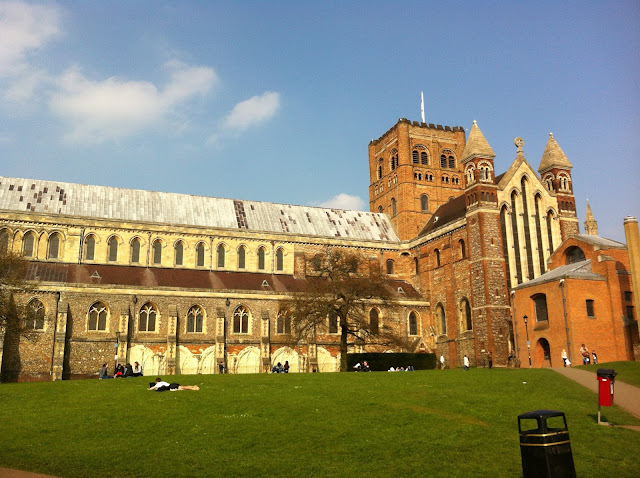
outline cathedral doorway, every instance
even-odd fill
[[[537,362],[541,364],[539,365],[544,368],[552,367],[551,360],[551,355],[549,342],[544,337],[538,340],[536,347],[536,354]]]

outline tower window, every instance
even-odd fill
[[[419,153],[417,150],[413,150],[412,155],[412,160],[413,164],[419,164]]]
[[[397,199],[393,198],[391,200],[391,206],[392,216],[395,216],[396,214],[396,200]]]
[[[426,195],[422,195],[420,201],[421,207],[421,211],[426,212],[429,210],[429,205],[428,196]]]
[[[441,155],[440,160],[440,167],[442,168],[446,168],[447,166],[447,159],[445,155]]]
[[[421,164],[424,165],[428,165],[428,156],[426,152],[424,151],[423,150],[420,154],[421,158]]]
[[[394,262],[392,259],[388,259],[386,262],[387,275],[388,274],[394,274]]]
[[[586,305],[586,309],[587,317],[592,318],[596,317],[595,316],[594,305],[594,300],[590,299],[585,300]]]

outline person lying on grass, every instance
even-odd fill
[[[149,383],[149,390],[164,391],[171,390],[169,391],[186,390],[194,390],[196,391],[201,389],[196,385],[182,386],[177,383],[169,383],[164,381],[159,377],[155,379],[155,383]]]

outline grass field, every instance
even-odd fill
[[[516,477],[522,475],[517,419],[518,414],[541,408],[566,412],[577,475],[581,477],[637,477],[640,466],[640,431],[596,425],[597,395],[550,370],[473,369],[468,372],[457,370],[385,373],[230,375],[170,377],[170,381],[199,385],[202,390],[158,393],[145,390],[152,377],[130,379],[0,384],[0,466],[74,477],[194,476],[347,477]],[[614,406],[603,413],[613,425],[640,425],[640,421]]]

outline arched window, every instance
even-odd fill
[[[392,259],[388,259],[386,262],[386,266],[387,274],[394,274],[394,262]]]
[[[383,174],[383,161],[381,157],[378,161],[377,171],[378,173],[378,180],[382,178]]]
[[[461,259],[464,259],[466,256],[466,250],[465,241],[462,239],[460,239],[459,242],[460,255]]]
[[[418,258],[414,257],[413,262],[414,260],[414,272],[417,276],[419,273],[419,263]]]
[[[115,262],[117,261],[118,251],[118,239],[114,236],[113,236],[109,238],[108,243],[108,261],[111,262]]]
[[[374,308],[370,310],[369,319],[369,330],[371,334],[378,334],[379,332],[379,313],[377,309]]]
[[[162,244],[161,240],[157,239],[153,242],[153,263],[159,266],[162,262]]]
[[[436,263],[436,267],[440,267],[441,265],[441,260],[440,253],[439,249],[435,249],[434,251]]]
[[[447,335],[447,328],[445,312],[443,307],[440,302],[436,307],[436,323],[439,329],[439,333],[442,335]]]
[[[59,259],[60,235],[53,233],[49,238],[48,251],[47,255],[48,259]]]
[[[420,199],[421,205],[421,211],[426,212],[429,210],[429,203],[428,196],[426,195],[422,195]]]
[[[196,266],[199,267],[204,267],[205,263],[205,249],[204,244],[201,242],[197,244],[196,249]]]
[[[150,303],[146,303],[141,307],[139,315],[138,330],[141,332],[154,332],[156,329],[157,310],[155,306]]]
[[[426,151],[421,151],[420,157],[421,155],[421,164],[424,165],[428,165],[428,156]]]
[[[447,166],[447,160],[446,155],[442,154],[440,158],[440,167],[442,168],[446,168]]]
[[[265,268],[265,249],[264,247],[260,247],[257,254],[258,256],[258,269],[260,270],[264,270]]]
[[[224,268],[225,266],[225,248],[223,244],[219,244],[217,247],[217,267],[220,268]]]
[[[552,211],[547,212],[547,232],[549,247],[549,252],[552,252],[554,250],[553,241],[552,226],[552,222],[554,219],[554,215]]]
[[[576,246],[572,246],[567,249],[565,253],[566,257],[566,264],[570,264],[578,262],[585,261],[586,259],[585,255],[581,248]]]
[[[451,155],[449,156],[448,157],[448,167],[452,169],[455,168],[455,158]]]
[[[8,233],[6,229],[2,229],[1,231],[0,229],[0,253],[7,253],[8,251],[9,237]]]
[[[237,334],[248,334],[249,316],[247,309],[244,306],[240,306],[235,309],[233,316],[233,332]]]
[[[276,334],[291,334],[291,321],[289,316],[285,313],[279,312],[277,318]]]
[[[140,241],[138,238],[134,238],[131,243],[131,263],[139,263],[140,261]]]
[[[174,247],[175,251],[175,265],[179,266],[183,265],[184,246],[182,242],[183,241],[177,241]]]
[[[24,235],[23,242],[23,256],[29,258],[34,256],[35,234],[32,232],[28,232]]]
[[[246,250],[245,246],[240,246],[238,250],[238,269],[245,269],[246,265],[245,267]]]
[[[418,151],[414,149],[412,152],[412,160],[413,164],[419,164],[420,159],[419,151]]]
[[[463,298],[460,303],[460,331],[467,331],[472,330],[473,327],[471,313],[471,308],[469,302],[466,298]]]
[[[85,260],[92,261],[94,260],[95,250],[95,236],[91,235],[90,235],[86,237],[85,242]]]
[[[37,299],[32,299],[29,303],[26,310],[27,316],[25,320],[25,327],[29,329],[41,330],[44,329],[45,317],[45,310],[44,306],[41,301]]]
[[[95,302],[90,308],[88,314],[88,330],[93,331],[106,331],[107,318],[108,312],[106,306],[101,302]]]
[[[395,216],[396,214],[396,200],[397,199],[393,198],[391,200],[391,206],[392,216]]]
[[[202,308],[198,306],[192,306],[189,310],[187,314],[187,332],[203,332],[203,316],[204,316]]]
[[[391,170],[395,170],[395,169],[399,164],[398,153],[396,149],[395,148],[391,151],[390,156],[390,164]]]
[[[334,311],[330,311],[328,317],[328,330],[330,334],[333,334],[338,333],[338,316],[336,312]]]
[[[409,315],[409,335],[418,335],[418,319],[416,313],[412,311]]]
[[[545,294],[537,294],[531,297],[534,302],[535,316],[536,322],[543,322],[548,321],[548,316],[546,296]]]
[[[282,249],[278,249],[276,253],[276,270],[279,271],[283,271],[283,251]]]

